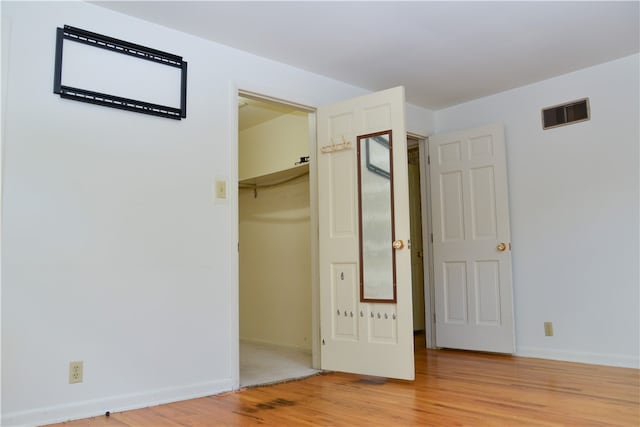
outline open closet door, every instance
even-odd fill
[[[507,353],[514,353],[515,349],[510,235],[504,130],[500,124],[429,137],[429,145],[433,223],[433,242],[436,314],[436,343],[438,347]]]
[[[321,337],[321,369],[410,380],[414,379],[414,369],[411,285],[411,263],[408,239],[410,235],[404,88],[399,87],[317,108],[318,149],[319,239]]]

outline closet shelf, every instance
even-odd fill
[[[308,173],[310,164],[306,163],[276,172],[254,177],[245,178],[239,181],[239,184],[254,185],[266,185],[283,181]]]

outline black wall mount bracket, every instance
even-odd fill
[[[181,57],[176,55],[95,33],[66,25],[62,28],[57,28],[53,92],[63,98],[120,109],[179,120],[186,117],[186,106],[187,62]],[[63,46],[64,40],[68,40],[150,61],[180,69],[180,107],[172,107],[79,88],[62,85],[62,72]]]

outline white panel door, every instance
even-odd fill
[[[429,146],[432,204],[436,318],[436,345],[440,347],[507,353],[514,353],[515,349],[512,286],[511,253],[504,133],[502,126],[495,125],[430,137]]]
[[[407,157],[404,100],[404,88],[399,87],[318,108],[317,113],[318,153],[319,237],[321,336],[321,369],[413,380],[414,372],[410,254],[408,249],[409,227]],[[359,225],[357,136],[392,130],[392,164],[395,239],[405,241],[405,247],[395,251],[396,281],[396,303],[360,302]],[[394,243],[390,239],[388,248]]]

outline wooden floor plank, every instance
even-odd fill
[[[326,373],[301,380],[131,411],[59,424],[55,427],[103,426],[114,427],[166,427],[185,426],[190,427],[266,425],[277,426],[382,426],[405,425],[458,426],[640,426],[640,370],[449,350],[420,350],[416,351],[416,380],[412,382],[368,377],[341,373]]]

